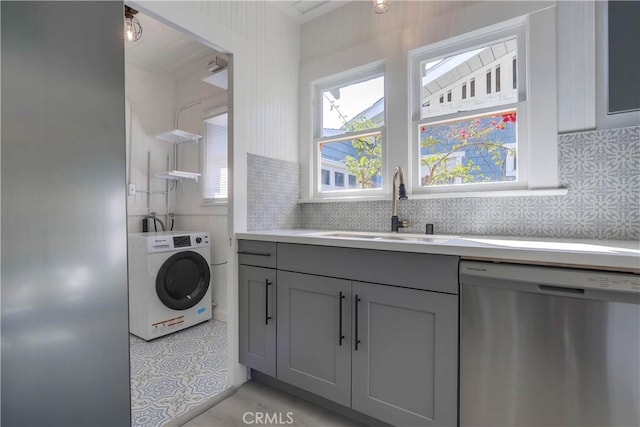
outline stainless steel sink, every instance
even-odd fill
[[[377,240],[384,241],[400,241],[426,243],[442,243],[456,237],[454,236],[420,235],[416,234],[381,233],[354,232],[328,232],[324,233],[313,233],[319,236],[340,238],[355,239]]]

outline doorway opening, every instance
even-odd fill
[[[142,12],[134,14],[144,30],[137,42],[125,42],[125,72],[127,167],[127,226],[130,235],[146,233],[161,236],[181,236],[193,233],[207,234],[211,257],[206,257],[210,274],[210,320],[200,321],[183,329],[170,322],[161,326],[167,328],[175,327],[148,341],[132,334],[130,338],[132,425],[159,426],[188,419],[221,398],[228,389],[227,342],[228,180],[229,161],[227,157],[229,100],[228,89],[230,54],[216,50]],[[145,304],[163,304],[154,289],[149,289],[149,299],[130,298],[130,316],[147,316],[149,311]],[[151,278],[129,277],[130,296],[132,290],[155,282],[153,263],[145,259],[134,262],[143,262]],[[181,309],[175,309],[177,317],[182,314]]]

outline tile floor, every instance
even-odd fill
[[[186,423],[183,427],[236,427],[252,425],[268,426],[285,425],[292,427],[312,426],[333,427],[355,427],[364,425],[338,414],[320,407],[289,394],[275,389],[258,382],[251,380],[243,385],[232,395],[197,417]],[[272,422],[265,422],[267,413]]]
[[[130,334],[132,427],[158,427],[166,425],[172,420],[185,414],[213,398],[224,390],[228,386],[227,361],[227,323],[212,320],[155,340],[147,342]]]

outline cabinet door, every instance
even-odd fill
[[[240,363],[264,373],[274,376],[276,375],[276,301],[275,297],[276,277],[276,270],[242,265],[239,268],[239,335],[240,339],[239,358]]]
[[[350,308],[350,281],[297,273],[278,271],[277,306],[278,350],[277,373],[279,379],[328,399],[346,406],[350,406],[351,369]]]
[[[352,408],[376,418],[395,425],[456,426],[457,422],[458,299],[456,295],[353,282],[354,320],[354,330],[352,392]],[[359,340],[356,351],[356,339]]]

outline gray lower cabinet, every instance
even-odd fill
[[[370,416],[395,425],[452,426],[457,424],[457,377],[458,297],[454,295],[359,282],[313,275],[279,271],[277,294],[277,344],[278,350],[277,377],[281,380]]]
[[[239,361],[244,365],[273,376],[276,374],[276,270],[267,268],[244,265],[240,265],[239,270]]]
[[[353,282],[352,290],[354,303],[354,344],[352,348],[352,408],[373,417],[395,425],[409,426],[456,426],[457,420],[458,296],[454,295],[357,282]]]
[[[458,304],[457,257],[279,243],[276,250],[273,243],[240,241],[240,362],[250,367],[334,402],[390,424],[402,426],[456,426],[458,397]]]
[[[277,378],[291,384],[343,405],[351,406],[351,360],[350,319],[351,281],[282,271],[278,271],[277,306],[277,339],[278,347]]]

